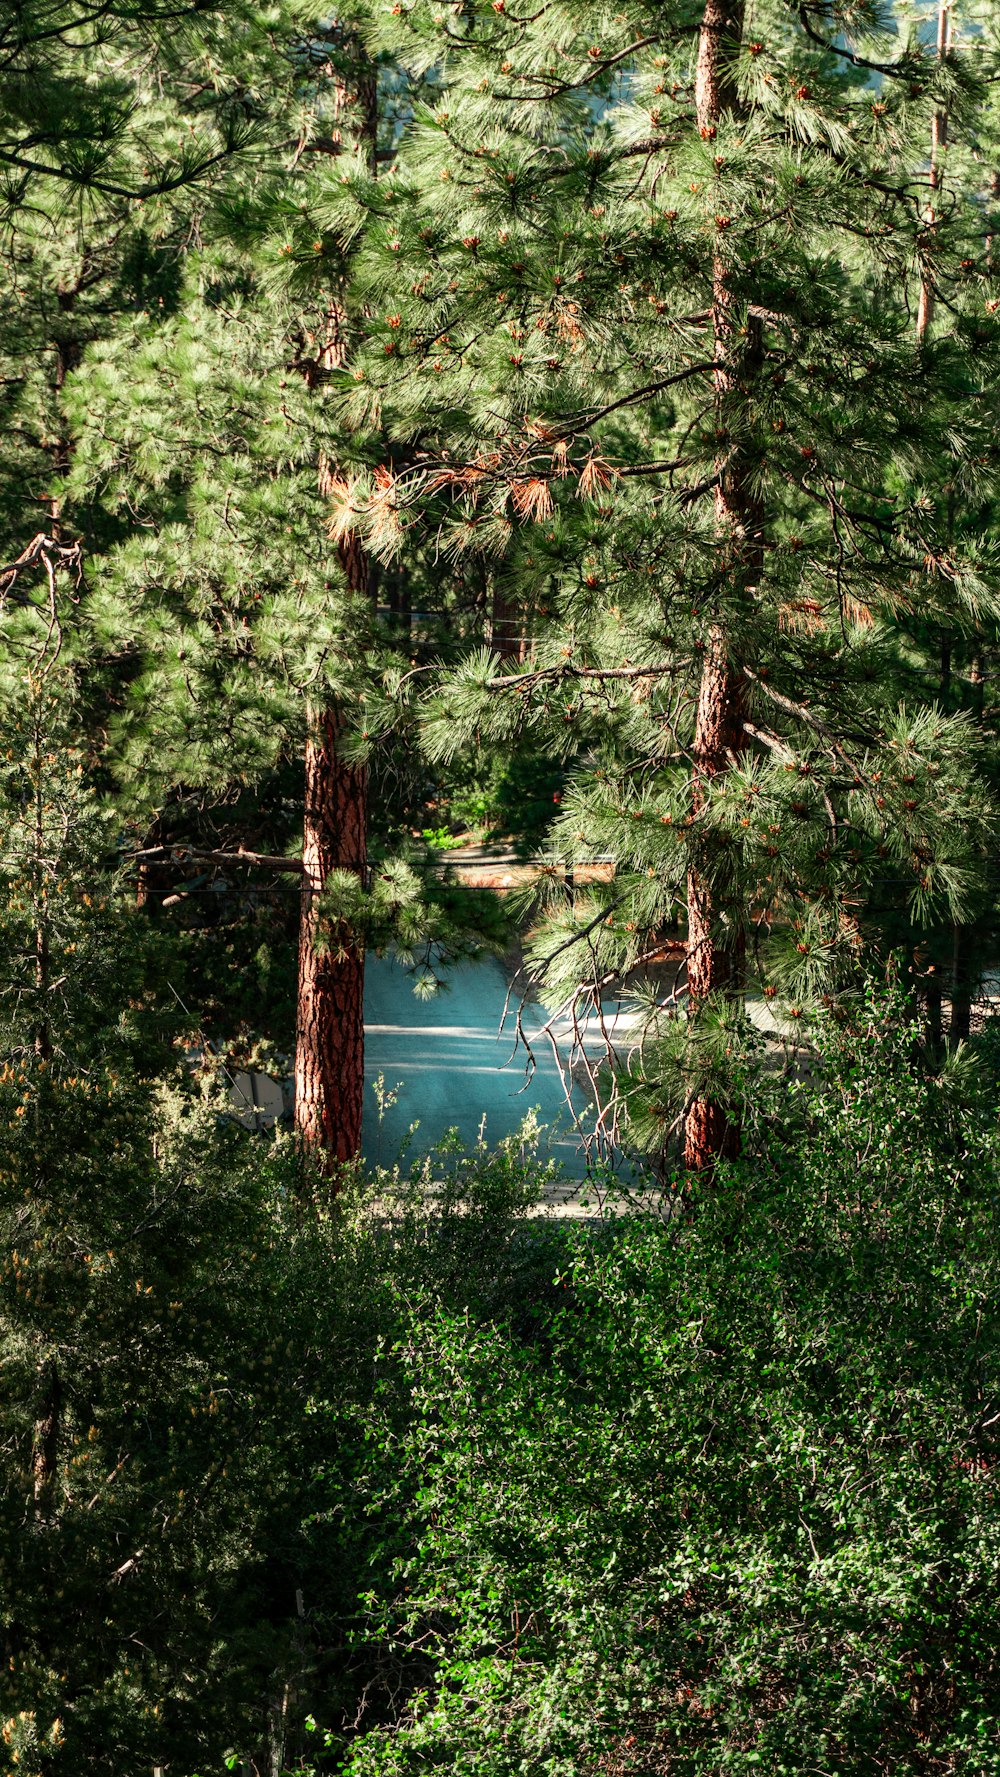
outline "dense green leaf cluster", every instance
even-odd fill
[[[409,1524],[394,1593],[373,1599],[365,1636],[379,1636],[414,1662],[413,1690],[392,1722],[361,1737],[347,1765],[358,1777],[432,1770],[476,1774],[622,1772],[988,1772],[1000,1768],[995,1640],[998,1340],[995,1127],[968,1080],[929,1078],[912,1050],[912,1027],[877,997],[859,1009],[852,1029],[827,1028],[813,1080],[790,1093],[779,1137],[765,1153],[727,1174],[723,1186],[665,1221],[629,1219],[566,1242],[554,1293],[538,1300],[534,1319],[481,1321],[446,1308],[417,1316],[399,1356],[414,1405],[395,1476],[386,1476],[380,1508]]]

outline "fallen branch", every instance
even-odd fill
[[[185,845],[152,847],[134,852],[130,856],[137,862],[184,862],[188,861],[243,865],[249,867],[286,871],[301,874],[303,870],[302,859],[249,851],[242,847],[235,851],[219,850],[203,850]]]

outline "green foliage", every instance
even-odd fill
[[[274,1512],[297,1486],[289,1436],[303,1409],[303,1288],[279,1172],[242,1152],[211,1111],[163,1099],[127,1073],[75,1072],[27,1061],[5,1064],[0,1081],[0,1208],[4,1247],[0,1341],[4,1379],[2,1434],[7,1453],[2,1508],[4,1769],[120,1772],[182,1753],[186,1759],[260,1729],[259,1693],[290,1630],[293,1599],[271,1620],[268,1542],[280,1533]]]
[[[72,682],[60,676],[26,680],[20,708],[0,707],[0,891],[0,927],[5,963],[0,993],[0,1040],[12,1058],[33,1053],[39,1060],[76,1071],[137,1063],[150,1072],[164,1065],[174,1021],[165,999],[161,956],[141,917],[123,896],[117,868],[121,819],[97,794],[85,752],[73,742]]]
[[[0,193],[8,271],[0,308],[0,724],[0,1598],[0,1770],[20,1773],[336,1769],[356,1777],[598,1777],[736,1772],[1000,1774],[996,1633],[1000,1379],[995,1032],[939,1065],[900,1002],[855,996],[867,951],[892,942],[934,960],[994,943],[998,768],[988,652],[997,642],[998,35],[990,7],[955,6],[953,50],[936,56],[918,10],[760,3],[732,60],[740,103],[704,129],[691,103],[700,14],[656,5],[363,4],[320,24],[301,6],[27,3],[5,20]],[[462,818],[561,860],[613,859],[613,879],[539,881],[527,954],[552,1006],[627,989],[636,1048],[614,1080],[636,1147],[660,1157],[692,1092],[743,1116],[745,1156],[700,1193],[678,1181],[657,1215],[560,1228],[530,1215],[547,1180],[517,1142],[342,1182],[332,1211],[291,1142],[250,1140],[174,1048],[186,1019],[250,1054],[291,1045],[295,897],[231,884],[208,913],[186,866],[140,910],[126,860],[140,823],[291,848],[309,707],[336,700],[346,756],[372,772],[371,874],[332,873],[321,906],[327,941],[395,951],[432,993],[440,960],[506,941],[507,909],[449,880],[436,840]],[[666,957],[694,869],[713,886],[715,940],[748,954],[747,980],[817,1039],[803,1078],[769,1075],[735,992],[709,996],[689,1025]],[[692,788],[694,729],[706,658],[719,638],[740,686],[738,745]],[[360,537],[391,578],[359,596],[344,563]],[[947,110],[949,149],[928,186],[930,127]],[[720,521],[725,479],[739,482],[743,528]],[[933,283],[935,317],[919,337],[913,311]]]
[[[354,289],[369,315],[339,392],[344,424],[402,442],[338,489],[339,524],[357,526],[383,561],[408,561],[421,547],[492,574],[531,645],[517,665],[474,637],[451,669],[416,692],[428,754],[443,767],[535,757],[568,778],[557,816],[539,824],[561,855],[615,858],[619,917],[593,927],[584,905],[574,945],[562,908],[538,940],[540,955],[565,942],[559,976],[585,996],[635,970],[686,901],[692,870],[711,889],[713,941],[722,951],[752,950],[751,976],[790,1007],[817,1003],[855,978],[861,948],[972,920],[988,898],[996,807],[991,746],[959,709],[940,710],[918,630],[980,639],[996,635],[992,396],[1000,337],[977,132],[999,53],[994,23],[950,8],[955,52],[942,62],[918,19],[847,6],[820,21],[775,1],[747,17],[726,51],[737,93],[708,127],[691,101],[701,15],[640,5],[624,17],[599,3],[520,14],[473,0],[455,33],[450,16],[418,1],[365,20],[367,41],[421,78],[432,67],[441,90],[416,106],[388,179],[355,167],[334,199],[337,217],[355,216]],[[695,755],[696,714],[713,648],[734,682],[731,754],[700,770]],[[926,165],[933,120],[947,106],[949,153],[928,236]],[[937,320],[924,338],[912,322],[922,276],[934,280]]]
[[[497,840],[511,837],[520,856],[529,857],[542,847],[560,800],[566,774],[558,761],[529,749],[508,753],[506,749],[497,754],[476,753],[471,759],[449,764],[444,773],[448,786],[447,805],[454,820]]]
[[[380,1535],[368,1536],[362,1511],[367,1457],[363,1427],[381,1341],[394,1341],[407,1302],[440,1292],[451,1302],[501,1295],[526,1266],[505,1236],[538,1195],[536,1169],[517,1149],[429,1157],[415,1176],[345,1183],[336,1217],[312,1200],[310,1179],[293,1144],[248,1138],[234,1126],[210,1076],[171,1066],[167,1040],[178,1027],[169,944],[149,923],[116,871],[118,822],[88,781],[87,758],[65,740],[69,688],[49,678],[2,734],[4,987],[0,1041],[0,1432],[6,1455],[0,1499],[0,1768],[41,1777],[64,1770],[120,1773],[165,1763],[213,1769],[232,1746],[275,1761],[296,1736],[302,1686],[321,1682],[327,1707],[356,1708],[355,1675],[337,1651],[360,1584],[384,1567]]]
[[[426,997],[442,985],[437,969],[450,962],[504,948],[512,932],[502,903],[494,894],[457,884],[438,868],[419,868],[420,859],[398,856],[373,863],[367,885],[348,869],[329,872],[320,903],[324,922],[320,941],[331,950],[359,936],[366,947],[380,954],[389,949],[404,965],[415,970],[414,990]]]
[[[4,726],[1,768],[4,980],[0,1014],[0,1433],[6,1454],[0,1509],[2,1769],[120,1772],[209,1748],[215,1756],[230,1736],[262,1731],[259,1694],[291,1632],[292,1598],[274,1608],[268,1554],[278,1502],[297,1486],[288,1437],[305,1412],[304,1378],[317,1307],[309,1268],[318,1250],[290,1220],[292,1169],[263,1148],[250,1149],[184,1081],[157,1083],[171,1065],[166,1041],[175,1028],[158,945],[116,878],[117,817],[98,800],[81,751],[65,742],[66,703],[51,677]]]
[[[528,1327],[508,1315],[486,1322],[447,1309],[417,1315],[399,1354],[414,1412],[376,1496],[379,1509],[408,1524],[394,1590],[371,1599],[361,1638],[381,1637],[410,1668],[410,1691],[390,1720],[359,1737],[346,1764],[355,1777],[435,1770],[461,1774],[756,1771],[916,1774],[932,1767],[979,1774],[1000,1769],[1000,1704],[995,1665],[997,1412],[1000,1371],[996,1221],[998,1146],[991,1106],[969,1079],[941,1080],[924,1072],[904,1009],[874,996],[848,1026],[828,1024],[812,1079],[792,1088],[775,1140],[665,1222],[637,1217],[568,1239],[554,1283]]]

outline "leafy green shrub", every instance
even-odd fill
[[[1000,1261],[995,1118],[974,1080],[927,1075],[899,1006],[871,999],[846,1028],[828,1027],[811,1081],[789,1088],[783,1124],[765,1153],[746,1159],[673,1219],[634,1218],[565,1236],[561,1262],[527,1321],[499,1308],[490,1319],[422,1302],[388,1366],[407,1378],[408,1413],[383,1419],[368,1511],[396,1524],[395,1583],[368,1595],[356,1642],[379,1646],[396,1679],[396,1703],[356,1737],[346,1765],[353,1777],[401,1777],[415,1771],[482,1777],[788,1772],[1000,1772],[1000,1688],[996,1602],[1000,1577]]]

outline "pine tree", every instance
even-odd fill
[[[60,0],[54,5],[30,3],[13,9],[3,23],[0,74],[0,202],[9,272],[0,306],[4,439],[0,462],[0,515],[7,559],[15,557],[47,518],[57,540],[61,520],[70,538],[79,537],[80,525],[61,514],[69,448],[60,396],[89,342],[112,334],[117,316],[152,304],[161,309],[175,298],[177,253],[209,186],[240,153],[252,152],[256,99],[252,85],[280,62],[267,28],[251,8],[222,12],[206,4],[165,11],[153,4],[99,4],[84,15]],[[237,17],[241,26],[222,67],[218,53]]]
[[[278,784],[290,758],[305,755],[302,845],[289,844],[285,811],[261,806],[249,848],[232,857],[241,882],[262,851],[256,882],[271,883],[277,871],[301,882],[297,1010],[296,1121],[305,1148],[330,1171],[356,1153],[360,1137],[363,1082],[362,988],[365,945],[392,946],[416,967],[418,987],[436,984],[435,948],[463,952],[484,924],[476,896],[466,913],[418,854],[405,795],[369,816],[367,783],[377,742],[408,764],[408,749],[384,680],[413,666],[407,638],[377,617],[374,565],[349,526],[330,533],[330,494],[370,442],[338,422],[330,392],[368,321],[345,303],[354,236],[349,194],[356,178],[372,183],[377,203],[393,201],[373,174],[387,148],[375,142],[375,75],[348,28],[314,29],[292,59],[289,90],[271,92],[265,151],[231,170],[179,265],[176,299],[170,310],[145,312],[87,353],[66,394],[76,449],[72,486],[120,536],[93,564],[83,619],[97,657],[109,662],[110,723],[120,796],[136,821],[159,822],[139,850],[154,857],[166,829],[198,851],[197,799],[220,808],[241,786]],[[226,865],[226,847],[207,842],[214,866]]]
[[[941,73],[941,91],[930,121],[928,193],[920,251],[920,291],[914,322],[918,343],[945,370],[937,417],[939,443],[932,482],[946,565],[949,555],[996,533],[992,491],[982,475],[996,448],[992,415],[963,378],[961,364],[955,362],[951,316],[957,307],[975,311],[981,273],[992,274],[990,210],[998,192],[994,167],[998,152],[987,78],[981,101],[971,113],[959,103],[964,63],[978,60],[987,76],[991,63],[993,26],[978,10],[939,8],[933,21],[935,52]],[[978,764],[992,783],[996,783],[995,743],[984,693],[997,628],[986,613],[959,626],[925,621],[918,610],[904,624],[909,675],[923,678],[924,695],[935,695],[942,708],[964,710],[974,727]],[[969,1038],[973,1000],[982,975],[991,961],[995,884],[989,873],[960,917],[915,935],[914,971],[922,987],[931,1047],[940,1051],[944,1031],[942,1003],[945,990],[951,1003],[947,1036],[953,1047]],[[938,301],[936,260],[941,239],[964,275],[964,288],[945,290],[943,316]],[[967,414],[963,434],[957,437],[951,422],[955,409]],[[969,424],[971,404],[979,409],[975,432]]]
[[[945,102],[958,130],[980,102],[987,52],[941,59],[913,33],[893,40],[867,8],[707,5],[703,15],[546,6],[527,19],[499,4],[465,4],[459,21],[417,1],[369,22],[370,44],[440,78],[440,103],[417,114],[398,171],[405,201],[391,230],[369,223],[355,288],[379,319],[343,393],[344,413],[413,441],[409,468],[358,479],[341,497],[341,512],[386,559],[404,553],[418,524],[448,551],[499,557],[531,616],[533,654],[523,671],[503,670],[489,651],[470,658],[430,702],[426,737],[435,757],[522,738],[576,763],[552,836],[559,850],[616,857],[615,884],[562,908],[537,943],[538,970],[553,1000],[576,1006],[653,962],[678,907],[686,920],[686,1022],[672,1016],[679,990],[644,998],[645,1058],[618,1082],[635,1137],[659,1149],[681,1123],[687,1164],[704,1169],[739,1139],[730,1076],[748,987],[782,1003],[789,1021],[856,976],[870,886],[899,876],[911,919],[961,915],[981,877],[994,816],[964,722],[919,695],[901,706],[904,613],[962,626],[996,620],[990,537],[949,547],[929,489],[946,414],[951,448],[974,483],[996,366],[997,328],[976,193],[964,185],[933,235],[934,282],[948,337],[928,354],[913,326],[928,252],[926,143]],[[372,196],[358,181],[354,202],[372,216]]]
[[[123,533],[119,515],[102,508],[75,469],[72,379],[90,348],[131,334],[137,316],[170,316],[177,307],[185,246],[198,228],[211,186],[243,156],[259,158],[260,90],[289,69],[289,51],[299,16],[291,3],[280,14],[284,43],[252,8],[236,14],[201,5],[164,12],[156,7],[99,5],[85,17],[59,4],[21,7],[6,23],[0,81],[1,161],[18,171],[4,174],[3,217],[9,275],[0,303],[0,380],[4,434],[0,446],[0,530],[3,534],[0,651],[18,697],[25,663],[55,653],[89,663],[90,702],[80,704],[88,732],[100,731],[120,691],[120,663],[100,663],[92,627],[84,622],[95,562]],[[219,54],[237,18],[240,24],[222,60]]]
[[[303,722],[302,693],[289,694],[288,675],[322,690],[328,656],[342,656],[364,598],[349,548],[338,558],[323,536],[324,506],[316,488],[318,448],[306,407],[299,401],[294,444],[283,388],[292,369],[314,391],[343,347],[343,314],[321,278],[341,275],[337,243],[308,243],[308,261],[288,267],[288,156],[301,194],[309,191],[311,159],[351,149],[323,127],[346,106],[341,33],[319,31],[289,6],[280,17],[222,49],[206,83],[229,108],[253,118],[252,153],[227,165],[213,205],[165,207],[138,227],[119,217],[97,298],[107,312],[107,280],[118,272],[139,296],[117,323],[75,338],[71,357],[60,361],[52,399],[73,434],[59,445],[60,468],[85,523],[86,590],[75,625],[89,640],[97,704],[118,724],[118,771],[123,807],[153,827],[177,780],[223,789],[271,764]],[[330,1089],[346,1085],[345,1055],[355,1062],[351,1089],[332,1095],[324,1131],[311,1127],[307,1090],[299,1091],[299,1124],[344,1160],[358,1146],[362,1084],[360,950],[352,967],[312,942],[327,871],[338,865],[364,870],[363,767],[345,764],[340,775],[363,814],[350,859],[329,820],[322,845],[323,742],[312,737],[325,723],[320,711],[306,741],[309,781],[303,893],[302,968],[314,976],[351,977],[340,1053],[333,995],[320,1029],[304,1015],[300,1056],[311,1053]],[[138,104],[129,147],[162,122],[163,106],[144,102]],[[315,619],[344,573],[347,611],[317,631]],[[202,437],[207,401],[221,446]],[[252,622],[258,657],[248,661],[245,643]],[[309,227],[304,202],[293,210],[298,229]],[[84,265],[95,259],[91,230],[84,243]],[[270,669],[268,689],[259,684],[261,656]],[[215,235],[212,249],[198,253],[204,231]],[[223,458],[235,452],[235,474],[227,474]],[[217,497],[223,538],[214,532]],[[145,524],[131,524],[140,504]]]

